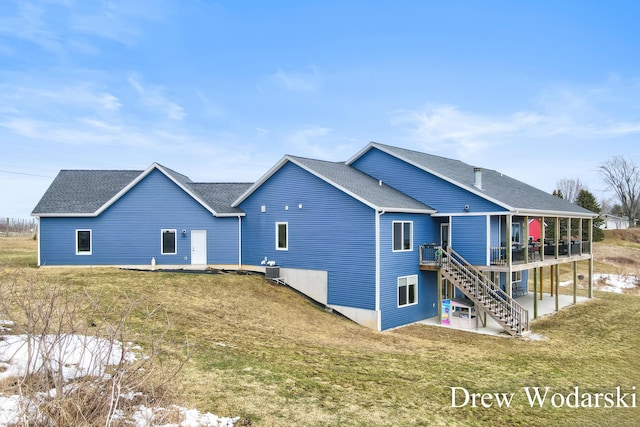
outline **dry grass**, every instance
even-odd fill
[[[529,408],[523,386],[547,386],[556,392],[570,393],[576,385],[588,392],[609,392],[618,385],[626,389],[640,385],[640,369],[637,364],[640,333],[640,297],[597,293],[597,299],[533,323],[532,332],[546,336],[546,340],[534,341],[485,336],[418,324],[383,333],[373,332],[326,311],[286,288],[268,283],[257,275],[221,274],[188,274],[125,271],[106,268],[91,269],[39,269],[36,273],[57,279],[71,292],[89,291],[99,296],[105,305],[139,301],[139,327],[163,328],[164,322],[142,325],[146,311],[161,308],[166,312],[172,341],[188,339],[191,358],[174,383],[179,403],[223,416],[241,416],[245,425],[266,426],[367,426],[501,425],[506,426],[587,425],[640,425],[640,413],[637,409],[609,409]],[[516,392],[511,408],[451,408],[451,386],[478,392]],[[167,356],[182,355],[184,347],[164,347]]]

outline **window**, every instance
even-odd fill
[[[161,233],[161,254],[177,254],[177,248],[176,229],[163,229]]]
[[[521,237],[521,224],[517,223],[513,224],[512,225],[512,242],[516,243],[520,243],[522,242]]]
[[[76,255],[92,255],[92,241],[91,230],[76,230]]]
[[[393,251],[412,251],[412,222],[393,222],[393,234],[392,238],[393,242]]]
[[[417,285],[418,279],[416,274],[411,276],[398,277],[398,307],[408,306],[417,304],[417,296],[418,289]]]
[[[512,283],[518,283],[522,281],[522,272],[520,271],[515,271],[517,272],[512,272]]]
[[[288,223],[284,222],[285,223],[276,223],[276,250],[288,250]]]

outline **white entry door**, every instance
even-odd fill
[[[206,230],[191,230],[191,250],[192,254],[191,259],[191,265],[207,265],[207,247]]]

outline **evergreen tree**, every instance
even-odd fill
[[[595,197],[591,192],[583,188],[578,194],[576,200],[576,204],[582,207],[595,213],[600,214],[601,210],[600,206]],[[593,220],[593,241],[601,241],[604,237],[604,233],[600,226],[603,223],[603,219],[598,217]]]

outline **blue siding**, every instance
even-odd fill
[[[412,197],[434,208],[441,213],[454,213],[463,212],[465,205],[469,206],[469,212],[489,212],[504,211],[505,209],[485,199],[394,157],[375,148],[372,148],[352,164],[352,166],[378,179]]]
[[[462,256],[468,262],[474,265],[488,265],[486,245],[487,239],[487,216],[456,216],[451,218],[451,231],[452,235],[450,244],[452,248]]]
[[[282,267],[328,271],[328,303],[371,310],[375,310],[375,210],[360,202],[289,161],[246,199],[240,206],[247,214],[242,223],[242,258],[244,264],[257,265],[266,257]],[[288,251],[276,250],[275,231],[275,222],[288,222]],[[261,206],[266,206],[266,212],[261,212]]]
[[[385,330],[432,317],[437,315],[437,291],[437,277],[435,272],[420,272],[419,267],[419,246],[425,243],[437,242],[439,238],[439,222],[434,221],[430,216],[422,214],[408,214],[388,213],[381,216],[380,225],[380,289],[381,329]],[[413,251],[393,252],[392,239],[392,221],[413,221]],[[398,308],[398,277],[418,275],[418,304]]]
[[[190,230],[207,230],[208,263],[238,263],[238,218],[216,218],[162,173],[155,169],[134,187],[100,215],[94,218],[40,218],[40,231],[41,265],[149,265],[153,256],[158,264],[191,264],[191,247]],[[92,229],[92,255],[75,255],[75,229]],[[161,229],[177,229],[177,255],[161,255]],[[187,230],[183,236],[181,230]]]

